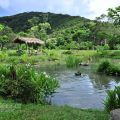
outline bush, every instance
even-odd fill
[[[8,54],[5,52],[0,52],[0,62],[1,62],[7,59],[8,58]]]
[[[97,71],[103,73],[104,73],[108,75],[113,75],[120,76],[120,69],[116,66],[114,65],[110,62],[106,60],[104,61],[102,61],[99,65]]]
[[[43,103],[47,102],[45,101],[47,97],[52,95],[55,91],[58,86],[58,81],[44,73],[42,73],[38,74],[35,69],[28,64],[26,65],[18,66],[14,67],[13,65],[9,66],[3,65],[0,66],[0,95],[4,98],[9,98],[14,100],[17,101],[24,103]]]
[[[68,50],[69,51],[65,51],[61,54],[73,54],[72,51]]]
[[[99,65],[97,71],[100,72],[106,73],[109,66],[110,66],[110,62],[106,60],[104,61],[102,61]]]
[[[104,100],[105,109],[108,113],[109,112],[112,110],[120,108],[120,86],[117,87],[116,86],[114,90],[109,90],[107,93],[107,97],[105,101]]]
[[[110,57],[120,56],[120,51],[113,51],[110,53]]]
[[[108,44],[106,44],[103,46],[97,45],[96,48],[97,51],[100,51],[109,50],[110,48]]]
[[[115,49],[120,50],[120,44],[117,44],[115,47]]]

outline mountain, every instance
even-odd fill
[[[23,33],[27,33],[28,37],[30,35],[28,29],[32,28],[31,27],[31,25],[28,21],[32,19],[32,20],[36,19],[38,20],[36,24],[47,22],[49,22],[51,26],[52,29],[47,31],[48,35],[47,33],[46,39],[48,37],[47,43],[48,41],[48,45],[47,47],[51,49],[56,48],[56,47],[62,49],[92,49],[92,46],[102,45],[107,43],[110,47],[110,49],[114,49],[116,46],[116,45],[120,43],[119,34],[120,36],[120,28],[116,28],[113,24],[106,22],[100,22],[91,20],[78,16],[74,16],[59,14],[50,13],[34,12],[24,12],[26,13],[21,13],[16,15],[3,17],[0,17],[0,23],[2,23],[11,28],[15,33],[19,33],[19,32]],[[44,40],[45,38],[44,34],[39,32],[33,35],[36,36],[34,37]],[[31,23],[35,23],[36,20],[33,22]],[[24,34],[20,35],[23,36],[23,35]]]
[[[0,23],[3,23],[8,26],[12,28],[14,32],[26,31],[26,30],[30,28],[30,26],[28,22],[28,20],[33,18],[34,17],[39,17],[40,22],[42,23],[46,21],[49,22],[52,28],[52,30],[59,29],[65,27],[66,27],[66,28],[79,23],[87,21],[91,21],[87,19],[82,17],[77,16],[73,16],[60,14],[49,13],[48,11],[48,13],[36,12],[24,12],[26,13],[21,13],[16,15],[3,17],[0,17]]]

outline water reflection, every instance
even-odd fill
[[[57,91],[57,92],[52,99],[52,104],[61,105],[69,105],[74,107],[87,108],[103,108],[103,100],[105,99],[106,95],[106,90],[110,89],[114,89],[114,87],[120,85],[119,78],[110,76],[96,74],[91,68],[92,67],[81,67],[78,69],[68,69],[64,66],[50,66],[48,67],[44,67],[40,69],[41,71],[45,71],[49,74],[57,78],[60,82],[60,87]],[[82,76],[77,76],[77,77],[73,74],[78,70],[79,70],[82,72]]]

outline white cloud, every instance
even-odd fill
[[[96,17],[101,15],[102,14],[107,13],[108,8],[113,8],[120,5],[120,0],[84,0],[84,3],[87,4],[88,8],[88,10],[89,10],[91,14],[88,15],[89,18],[94,19]]]
[[[81,7],[80,7],[81,5],[76,1],[80,1],[78,0],[45,0],[41,2],[40,0],[29,0],[29,2],[26,0],[10,0],[13,1],[9,4],[13,7],[10,7],[15,10],[20,12],[31,11],[36,11],[47,12],[60,13],[74,15],[80,15]]]
[[[0,7],[4,9],[8,9],[9,5],[10,5],[10,1],[8,0],[0,0]]]
[[[4,8],[3,9],[8,11],[8,14],[6,11],[5,15],[15,14],[17,13],[29,11],[33,11],[48,12],[59,13],[68,14],[76,16],[77,15],[85,17],[92,19],[94,19],[96,17],[101,15],[102,14],[107,12],[107,9],[113,7],[113,8],[120,5],[120,0],[0,0],[0,8]]]

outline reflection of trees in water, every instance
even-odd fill
[[[92,73],[90,74],[89,75],[89,76],[94,87],[97,89],[101,90],[106,89],[110,89],[111,87],[110,83],[114,81],[117,85],[120,81],[119,82],[119,78],[111,76],[107,76],[102,74],[98,74]]]

